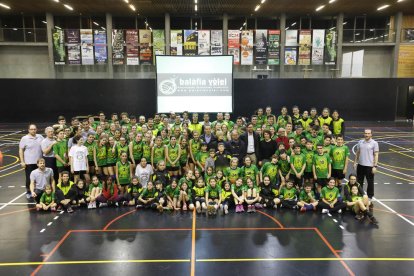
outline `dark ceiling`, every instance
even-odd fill
[[[407,0],[397,3],[397,0],[337,0],[333,3],[329,5],[329,0],[267,0],[263,3],[258,11],[254,12],[256,6],[262,0],[198,0],[198,12],[194,12],[194,0],[129,0],[130,4],[136,5],[136,12],[132,11],[123,0],[62,0],[58,3],[53,0],[0,0],[0,2],[11,7],[10,11],[0,7],[0,14],[40,14],[48,12],[58,15],[65,15],[76,14],[91,15],[102,14],[109,12],[115,15],[134,15],[138,14],[146,16],[159,16],[169,12],[172,15],[192,16],[197,15],[203,16],[222,15],[224,12],[230,15],[255,16],[262,17],[277,16],[282,13],[298,15],[335,15],[341,12],[354,15],[364,14],[375,15],[384,15],[394,14],[400,11],[404,13],[414,13],[414,0]],[[390,7],[381,11],[377,11],[377,8],[388,3]],[[62,4],[67,4],[73,7],[73,12],[66,9]],[[326,5],[321,11],[317,12],[314,10],[321,5]]]

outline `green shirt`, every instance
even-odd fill
[[[150,162],[151,158],[151,148],[150,144],[147,143],[143,143],[142,147],[143,153],[142,157],[146,158],[147,162]]]
[[[172,161],[175,161],[179,156],[179,145],[176,144],[173,148],[170,143],[167,147],[169,159]],[[169,162],[168,162],[167,166],[171,166],[173,165]],[[178,166],[179,164],[179,162],[178,162],[173,166]]]
[[[41,197],[40,200],[40,202],[48,206],[49,205],[55,200],[55,194],[53,192],[49,195],[46,194],[46,192],[44,192]]]
[[[277,180],[278,166],[277,164],[274,164],[270,162],[266,162],[262,167],[261,170],[263,178],[265,176],[269,176],[270,180],[272,184],[276,183]]]
[[[194,186],[193,188],[194,192],[194,196],[197,197],[204,197],[205,195],[206,188],[205,186],[201,187]]]
[[[65,155],[67,155],[67,142],[64,138],[63,140],[59,141],[53,145],[53,152],[57,155],[63,160],[65,160]],[[57,167],[62,167],[65,165],[57,159],[56,158],[56,163]]]
[[[118,161],[116,165],[117,165],[118,171],[118,175],[119,183],[117,184],[124,185],[129,184],[131,180],[130,176],[131,176],[130,166],[130,162],[128,161],[125,163],[120,162],[122,161]]]
[[[315,171],[317,178],[326,178],[328,177],[329,169],[329,165],[331,162],[331,161],[330,157],[326,154],[321,155],[317,154],[315,154],[313,158],[313,163],[315,166]]]
[[[196,158],[197,154],[200,150],[201,146],[201,140],[196,141],[193,139],[189,140],[191,141],[191,149],[190,149],[192,152],[194,158]]]
[[[307,139],[311,141],[312,141],[313,145],[313,149],[316,150],[318,144],[323,143],[323,137],[319,135],[318,135],[315,137],[308,133],[307,132],[306,137]]]
[[[304,202],[307,203],[311,203],[311,199],[310,198],[306,192],[305,190],[301,190],[300,194],[299,195],[299,200]],[[310,193],[313,199],[315,199],[315,195],[313,191],[310,191]]]
[[[206,160],[209,156],[209,152],[205,152],[199,151],[201,152],[198,152],[196,156],[195,155],[196,161],[200,162],[201,166],[204,167],[205,165]]]
[[[118,156],[117,154],[118,159],[116,160],[120,161],[121,159],[121,155],[123,152],[127,153],[128,159],[129,157],[129,149],[128,144],[126,144],[123,146],[119,143],[117,143],[116,149],[117,147],[117,152]]]
[[[226,167],[224,171],[224,174],[230,183],[233,184],[236,182],[237,178],[239,178],[240,177],[242,172],[241,173],[241,168],[237,167],[234,169],[230,167]]]
[[[294,165],[293,166],[298,174],[299,173],[300,173],[302,169],[302,168],[306,163],[306,159],[305,155],[301,154],[297,155],[295,154],[290,157],[290,163]]]
[[[304,157],[305,155],[306,165],[305,172],[312,172],[313,164],[313,158],[315,154],[313,150],[309,150],[305,149],[303,151]]]
[[[94,161],[94,157],[93,153],[94,149],[96,146],[97,145],[96,142],[88,143],[87,140],[84,144],[85,148],[86,147],[88,151],[88,161]]]
[[[297,192],[296,188],[293,187],[289,189],[286,187],[284,187],[280,189],[280,198],[287,200],[296,200],[297,198]]]
[[[171,185],[168,185],[165,190],[165,193],[168,197],[173,198],[177,192],[178,191],[179,193],[180,187],[178,185],[174,188],[173,189]]]
[[[165,160],[165,150],[164,146],[160,145],[162,146],[154,146],[153,151],[153,161],[154,165],[158,164],[159,161],[164,160]]]
[[[256,176],[258,175],[259,171],[256,165],[252,164],[251,166],[247,167],[248,166],[243,166],[241,169],[241,174],[244,180],[245,182],[248,176],[249,177],[250,177],[255,185],[257,185],[256,180]]]
[[[96,149],[95,147],[96,155],[96,159],[98,167],[102,167],[106,165],[107,163],[107,150],[106,146],[103,146],[97,145]]]
[[[92,182],[89,186],[89,191],[88,189],[89,194],[91,193],[93,188],[98,188],[102,190],[103,188],[103,186],[101,182],[100,181],[96,187]]]
[[[321,198],[323,198],[327,201],[329,202],[333,202],[338,197],[340,193],[339,194],[339,189],[337,187],[333,187],[331,190],[330,188],[326,186],[327,187],[323,187],[321,191]]]
[[[238,195],[244,194],[242,193],[246,190],[246,186],[245,185],[237,186],[236,184],[232,184],[231,189]]]
[[[117,149],[115,148],[114,152],[112,151],[113,147],[109,145],[107,148],[107,162],[108,166],[110,164],[115,164],[117,161]]]
[[[152,198],[155,198],[157,192],[155,188],[153,188],[150,190],[147,188],[145,188],[142,193],[141,195],[144,200]]]
[[[209,185],[208,185],[206,189],[206,193],[209,193],[209,198],[214,199],[218,199],[221,193],[221,188],[216,185],[214,188]]]
[[[187,186],[190,188],[194,187],[193,186],[193,181],[190,179],[189,181],[186,177],[182,177],[179,181],[178,185],[180,188],[183,183],[187,183]]]
[[[332,168],[335,169],[339,170],[343,170],[345,166],[346,158],[348,158],[350,154],[349,149],[346,145],[344,145],[340,147],[336,146],[332,147],[330,154],[330,155],[332,159]]]
[[[284,116],[280,115],[279,115],[277,119],[277,122],[276,122],[279,127],[281,127],[285,128],[287,123],[289,122],[291,118],[290,117],[289,115]]]
[[[142,158],[143,150],[143,143],[142,141],[138,143],[135,141],[133,141],[132,144],[132,153],[134,160],[140,160]]]
[[[280,159],[278,162],[278,166],[283,176],[286,176],[290,171],[290,165],[288,160],[287,159],[285,160]]]
[[[341,134],[342,132],[344,120],[341,118],[337,119],[339,120],[332,120],[333,134],[336,135]]]

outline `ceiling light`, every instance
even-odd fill
[[[242,29],[242,27],[240,27],[240,32]]]
[[[322,5],[318,7],[317,6],[316,11],[318,11],[322,10],[325,6],[326,5]]]
[[[47,22],[46,21],[42,21],[42,23],[47,24]]]
[[[2,3],[0,3],[0,6],[7,9],[11,9],[9,6]]]
[[[345,25],[349,22],[343,22],[343,25]]]
[[[194,8],[195,10],[196,12],[198,10],[198,6],[196,4]]]
[[[336,29],[336,27],[333,27],[328,30],[331,30]]]
[[[329,3],[330,4],[335,2],[337,0],[330,0]]]
[[[93,22],[94,25],[98,26],[100,25],[96,22]]]
[[[379,11],[387,8],[391,5],[385,5],[381,6],[378,8],[377,7],[377,11]]]
[[[254,11],[258,11],[260,9],[260,5],[257,5],[254,10]]]
[[[198,2],[198,0],[194,0],[194,3],[197,4]]]
[[[15,31],[19,30],[17,28],[13,28],[14,32]]]
[[[134,11],[136,11],[136,9],[134,5],[132,4],[130,4],[129,7]]]
[[[55,26],[56,29],[62,29],[58,26]]]
[[[284,29],[287,30],[291,27],[287,27],[287,28]]]
[[[129,0],[124,0],[125,3],[129,4]]]
[[[261,4],[265,3],[267,1],[265,0],[261,0]]]
[[[298,23],[296,22],[295,22],[290,25],[293,26],[294,26]]]
[[[65,8],[69,9],[69,10],[73,11],[73,9],[70,5],[64,4]]]
[[[246,26],[247,23],[245,22],[244,21],[243,26]]]
[[[403,2],[405,0],[399,0],[396,2]]]
[[[58,3],[60,1],[58,0],[53,0],[53,1]]]

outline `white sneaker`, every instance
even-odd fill
[[[340,209],[336,212],[339,214],[343,213],[342,212],[342,209]]]
[[[322,214],[326,214],[330,212],[329,211],[328,209],[322,209]]]
[[[93,203],[89,203],[87,207],[88,209],[92,209],[93,207]]]
[[[92,208],[95,209],[97,208],[97,205],[95,200],[92,204]]]

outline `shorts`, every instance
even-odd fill
[[[248,197],[245,199],[250,200],[252,200],[256,198],[254,197]]]
[[[170,171],[177,171],[181,168],[178,166],[173,166],[175,167],[170,166],[167,166],[167,170]]]
[[[124,184],[119,184],[123,187],[124,187],[130,184],[131,183],[128,183]]]
[[[203,197],[195,197],[194,202],[198,202],[197,201],[201,203],[205,203],[205,198]]]
[[[309,179],[313,179],[313,172],[304,172],[303,177],[304,179],[308,180]]]
[[[86,170],[82,170],[80,171],[74,171],[74,175],[79,175],[81,179],[84,179],[84,175],[86,174]]]
[[[95,162],[93,161],[88,161],[89,168],[90,167],[94,167],[95,166]]]
[[[332,169],[332,177],[336,178],[334,179],[339,179],[341,180],[345,178],[345,175],[343,174],[343,170],[339,169]]]
[[[107,167],[115,167],[116,165],[116,163],[108,163],[104,166]]]
[[[326,178],[318,178],[316,181],[316,182],[319,186],[324,187],[327,185],[328,181],[328,179]]]
[[[303,181],[303,180],[302,176],[301,178],[297,178],[295,175],[293,179],[294,180],[294,184],[298,186],[301,186]]]
[[[193,158],[189,158],[188,161],[189,164],[194,164],[193,160],[191,159]]]
[[[69,171],[69,167],[65,167],[64,166],[60,167],[57,167],[58,171],[59,174],[65,171]]]

